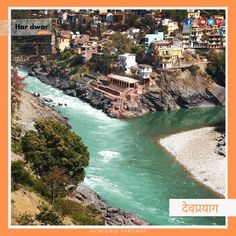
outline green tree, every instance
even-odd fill
[[[89,160],[89,154],[86,147],[82,142],[80,137],[70,130],[70,128],[64,125],[57,121],[50,119],[46,120],[40,120],[35,123],[36,131],[28,131],[22,139],[22,149],[25,155],[26,160],[30,162],[34,171],[38,174],[42,176],[46,172],[47,172],[54,166],[63,169],[70,176],[72,180],[79,181],[83,180],[85,174],[84,169],[88,164]]]
[[[225,86],[225,51],[218,52],[212,51],[209,54],[209,62],[206,68],[207,73],[212,77],[215,82],[222,86]]]
[[[209,36],[205,33],[204,33],[201,38],[201,41],[204,42],[209,40]]]
[[[12,10],[11,13],[11,18],[14,19],[26,19],[31,18],[31,15],[28,13],[31,11],[27,10]]]
[[[176,21],[180,23],[180,22],[184,22],[183,21],[187,16],[187,11],[185,10],[163,10],[162,12],[166,18],[171,18],[171,19]]]
[[[96,70],[102,71],[108,74],[111,70],[115,61],[116,60],[118,55],[131,52],[133,45],[133,44],[130,38],[129,39],[126,35],[119,33],[121,32],[116,32],[111,36],[109,41],[104,44],[103,51],[103,57],[102,57],[96,62],[95,66]]]
[[[117,54],[120,54],[127,53],[131,52],[132,44],[132,43],[131,39],[126,36],[128,35],[125,35],[119,32],[115,32],[110,38],[111,42],[108,43],[104,46],[110,48],[116,48],[117,50]]]
[[[128,27],[132,27],[136,26],[138,18],[138,17],[134,15],[130,15],[130,17],[129,15],[126,21],[126,22],[128,26]]]
[[[135,53],[136,55],[136,60],[138,63],[142,63],[144,55],[144,47],[141,45],[137,44],[133,44],[131,49],[131,53]]]

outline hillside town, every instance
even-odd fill
[[[211,55],[215,53],[223,53],[226,45],[226,34],[225,11],[188,9],[184,10],[127,10],[101,9],[97,10],[72,9],[68,10],[32,10],[27,12],[29,18],[51,18],[53,29],[49,36],[42,36],[42,40],[47,40],[48,46],[37,44],[41,39],[34,40],[36,47],[31,48],[33,54],[49,54],[54,55],[53,64],[63,70],[62,76],[68,77],[75,83],[80,83],[83,79],[87,80],[87,84],[111,102],[114,116],[119,117],[125,112],[128,117],[128,109],[156,84],[157,79],[165,75],[179,70],[190,71],[195,77],[198,71],[205,72]],[[168,110],[173,108],[166,107],[160,110]],[[217,83],[222,86],[224,82]],[[140,113],[145,113],[144,108]]]
[[[226,222],[225,217],[182,217],[173,217],[169,215],[170,209],[169,199],[223,199],[227,194],[226,188],[227,152],[226,112],[227,64],[227,18],[226,9],[50,9],[11,9],[11,16],[11,73],[10,83],[11,88],[10,111],[11,128],[10,159],[11,214],[9,224],[15,226],[86,226],[133,226],[212,226],[225,226]]]

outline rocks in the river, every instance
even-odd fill
[[[96,208],[99,212],[101,212],[105,220],[105,224],[108,225],[150,225],[147,222],[139,218],[135,215],[129,212],[126,212],[121,210],[117,208],[113,208],[108,206],[95,192],[88,188],[84,186],[79,185],[76,190],[76,198],[81,202],[85,204],[90,204]]]
[[[50,103],[54,101],[50,98],[46,98],[44,97],[43,99],[44,101]]]
[[[40,97],[40,94],[38,93],[33,92],[33,96],[36,97]]]
[[[227,156],[226,155],[226,140],[225,142],[226,137],[225,134],[222,134],[217,140],[217,147],[215,148],[215,152],[222,156],[223,157]]]

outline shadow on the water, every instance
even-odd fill
[[[183,109],[172,111],[162,111],[148,114],[142,117],[128,121],[133,126],[138,130],[144,130],[149,133],[150,136],[156,137],[178,132],[181,131],[197,128],[205,126],[210,126],[223,127],[219,129],[221,130],[225,125],[225,108],[221,106],[217,107],[211,108],[199,108]],[[145,129],[142,128],[145,126]]]

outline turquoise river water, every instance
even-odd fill
[[[35,92],[40,93],[42,97],[52,98],[56,109],[69,119],[68,121],[74,131],[80,135],[87,146],[90,154],[90,161],[89,165],[86,169],[86,177],[83,184],[89,187],[98,193],[110,206],[133,212],[140,217],[154,225],[225,225],[225,217],[168,217],[168,200],[171,198],[218,198],[218,196],[207,188],[192,179],[180,165],[157,143],[157,139],[161,136],[180,131],[208,125],[213,125],[219,122],[224,122],[225,118],[225,111],[224,107],[187,109],[181,109],[177,111],[159,112],[147,114],[142,117],[129,120],[120,120],[110,118],[101,111],[93,108],[88,104],[75,97],[71,97],[66,95],[61,91],[41,82],[35,77],[28,77],[26,72],[21,71],[20,74],[26,76],[26,89],[31,92]],[[68,106],[58,107],[57,102],[63,103],[67,103]]]

